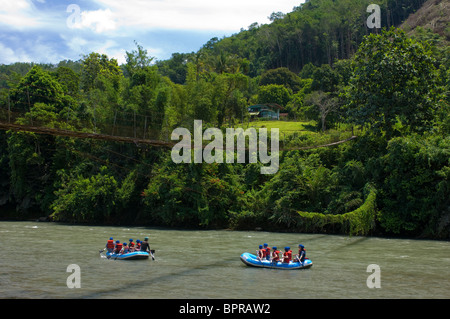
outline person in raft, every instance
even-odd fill
[[[265,256],[265,249],[263,249],[263,245],[259,245],[259,250],[257,252],[257,256],[259,260],[262,260]]]
[[[265,254],[264,255],[265,258],[270,261],[271,254],[270,250],[270,246],[269,248],[267,243],[264,243]]]
[[[129,252],[134,252],[135,245],[133,241],[133,239],[129,239],[128,248],[129,248]]]
[[[306,251],[303,245],[301,244],[298,245],[299,249],[298,254],[297,254],[295,259],[294,261],[303,263],[305,261],[306,257]]]
[[[122,250],[121,248],[120,254],[125,254],[129,252],[129,247],[128,247],[126,242],[124,242],[123,245]]]
[[[115,247],[114,248],[114,244],[113,237],[109,237],[111,238],[107,241],[105,248],[107,251],[107,252],[111,253],[113,252]]]
[[[119,253],[120,253],[123,247],[123,245],[119,242],[121,241],[117,240],[116,243],[114,251],[114,253],[118,254]]]
[[[138,238],[136,241],[135,251],[140,251],[141,249],[141,242]]]
[[[272,246],[273,251],[272,252],[272,262],[276,262],[275,263],[280,261],[280,252],[275,245],[273,248]]]
[[[292,259],[292,250],[291,252],[290,247],[285,247],[285,252],[283,254],[283,263],[289,263]]]
[[[148,239],[150,238],[146,237],[145,238],[143,242],[141,242],[141,251],[151,253],[150,248],[150,244],[149,246]]]

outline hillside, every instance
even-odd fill
[[[421,8],[414,13],[410,15],[406,21],[400,26],[409,33],[414,33],[417,27],[427,28],[445,38],[446,42],[450,41],[450,2],[445,0],[428,0]]]
[[[209,41],[195,54],[198,56],[205,55],[233,55],[250,60],[248,73],[251,77],[262,74],[265,70],[284,67],[296,73],[300,72],[304,66],[310,63],[317,66],[324,64],[333,65],[335,61],[350,58],[356,51],[364,36],[376,31],[367,27],[366,20],[369,15],[365,9],[374,1],[368,0],[312,0],[293,8],[293,12],[285,13],[274,13],[270,15],[271,23],[259,25],[255,23],[235,35],[221,39],[214,38]],[[417,11],[426,0],[382,0],[377,2],[381,9],[381,26],[388,29],[392,26],[398,27],[412,13]]]

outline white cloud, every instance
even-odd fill
[[[23,49],[19,48],[15,49],[15,50],[7,46],[0,42],[0,64],[10,64],[18,61],[25,62],[32,62],[32,60],[30,57]]]
[[[43,21],[38,18],[40,17],[35,14],[36,9],[32,2],[27,0],[16,0],[12,1],[4,0],[0,0],[0,25],[3,24],[16,29],[21,29],[33,27],[34,28],[41,26]]]
[[[130,0],[126,1],[120,0],[97,0],[103,7],[110,10],[107,15],[103,14],[99,20],[111,29],[121,26],[128,27],[137,27],[157,29],[203,30],[238,31],[254,22],[263,23],[269,23],[267,17],[274,11],[288,12],[292,11],[293,7],[299,5],[300,0],[230,0],[226,1],[220,0]]]
[[[83,38],[79,36],[70,37],[63,35],[62,36],[62,37],[65,42],[67,46],[73,54],[81,54],[86,50],[88,43],[88,41]]]
[[[298,6],[302,0],[131,0],[92,0],[88,2],[77,0],[71,0],[64,3],[54,0],[0,0],[0,63],[10,63],[19,61],[48,62],[57,62],[62,59],[76,59],[91,52],[99,52],[118,59],[119,63],[124,62],[125,51],[134,49],[133,39],[137,41],[147,49],[150,55],[167,58],[174,52],[190,52],[196,50],[214,35],[218,37],[237,32],[255,22],[262,23],[269,23],[268,16],[273,12],[290,12],[294,6]]]
[[[117,24],[113,14],[108,8],[107,10],[83,11],[81,13],[80,22],[74,26],[77,28],[89,28],[93,30],[98,33],[104,33],[102,32],[112,31],[117,29]]]
[[[35,28],[58,28],[75,14],[79,18],[76,24],[76,28],[83,29],[90,29],[97,33],[102,33],[114,31],[119,31],[124,28],[159,29],[209,31],[214,30],[235,32],[247,27],[254,22],[263,23],[269,23],[267,18],[273,11],[289,12],[303,0],[230,0],[226,1],[220,0],[97,0],[89,3],[89,7],[83,7],[83,2],[76,4],[67,3],[67,8],[74,6],[79,8],[80,12],[67,13],[61,10],[61,4],[55,7],[55,11],[48,10],[44,11],[38,9],[32,0],[0,0],[0,23],[16,29]],[[48,3],[44,0],[33,0],[40,3]]]
[[[0,44],[0,64],[9,64],[15,62],[16,58],[15,52],[10,48],[5,46],[1,43]]]
[[[30,40],[27,46],[33,48],[31,53],[33,58],[32,61],[40,63],[38,62],[46,63],[52,61],[59,61],[63,59],[63,55],[59,52],[58,48],[52,44],[47,42],[44,38],[38,38],[34,40]]]

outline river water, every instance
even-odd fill
[[[141,227],[108,227],[63,225],[54,223],[14,222],[0,222],[0,242],[2,251],[0,261],[0,298],[21,298],[58,299],[63,298],[110,299],[114,298],[189,299],[234,299],[371,298],[391,299],[402,298],[430,298],[435,299],[450,298],[450,242],[323,235],[233,231],[192,231],[157,229]],[[306,246],[308,256],[315,264],[310,270],[279,270],[252,268],[244,265],[238,257],[244,252],[254,252],[261,243],[283,247],[288,245],[294,249],[300,243]],[[101,258],[99,252],[111,236],[123,242],[131,238],[143,240],[148,235],[152,249],[156,249],[155,260],[120,261]],[[68,288],[67,279],[73,274],[68,265],[79,265],[80,288]],[[379,272],[368,271],[368,266],[374,264],[379,265]],[[369,288],[367,283],[370,275],[370,283],[380,283],[380,288]]]

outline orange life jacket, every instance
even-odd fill
[[[108,240],[107,243],[107,248],[110,249],[114,249],[114,241],[112,240]]]
[[[292,257],[292,251],[290,250],[288,251],[283,253],[283,258],[284,256],[283,262],[285,263],[289,263],[291,261]]]
[[[266,251],[265,249],[260,249],[258,252],[258,257],[263,258],[265,257]]]
[[[279,261],[280,257],[279,259],[279,255],[280,251],[278,250],[274,250],[272,253],[272,260],[275,261]]]
[[[123,245],[121,243],[117,243],[119,244],[116,244],[115,252],[118,253],[121,251]]]

